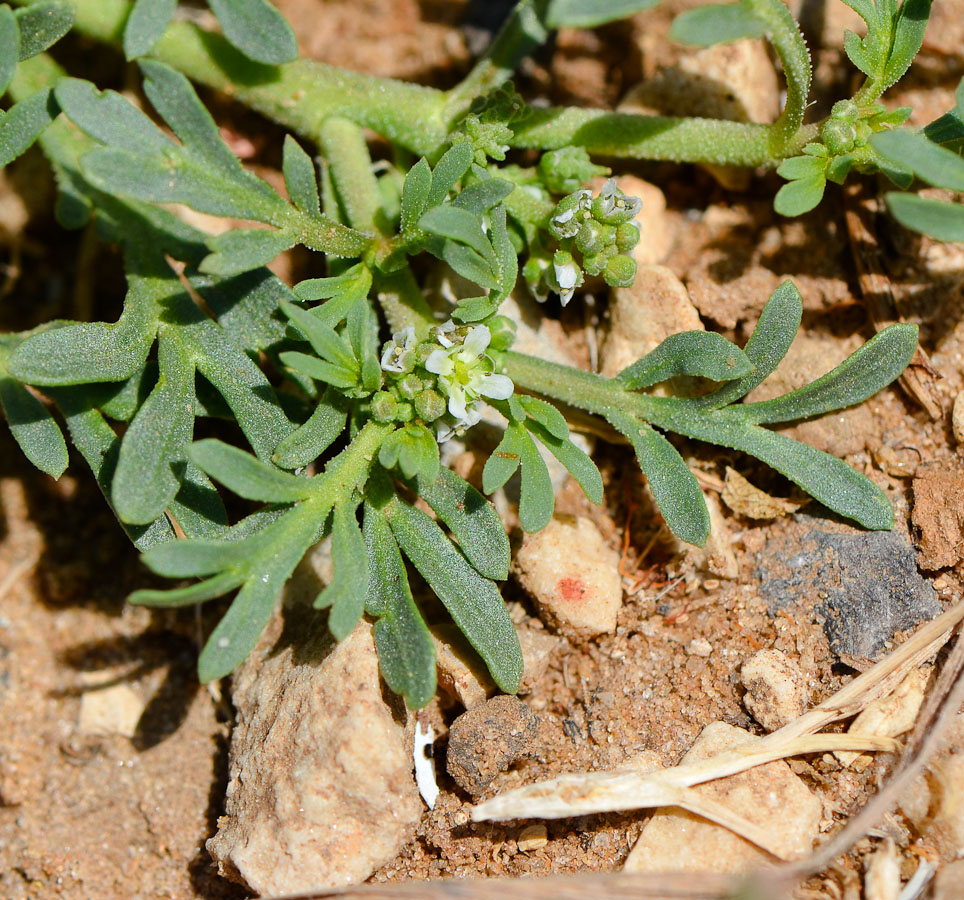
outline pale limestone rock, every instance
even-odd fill
[[[532,620],[522,627],[517,628],[524,662],[524,671],[518,694],[523,695],[531,693],[534,687],[542,678],[548,669],[551,653],[561,644],[560,639],[542,629],[540,620]]]
[[[707,491],[703,494],[710,520],[710,532],[702,549],[679,541],[679,547],[686,550],[688,558],[697,569],[701,569],[721,578],[734,579],[739,575],[739,568],[727,519],[723,516],[718,496],[714,493]]]
[[[864,880],[865,896],[866,900],[898,900],[901,886],[900,869],[900,859],[895,844],[891,838],[887,838],[874,853],[868,862]]]
[[[613,288],[611,295],[609,328],[600,353],[600,374],[612,377],[654,349],[670,335],[683,331],[704,330],[699,314],[689,298],[686,288],[673,271],[663,266],[648,265],[638,268],[633,284],[625,288]]]
[[[133,739],[145,704],[135,690],[127,684],[121,683],[105,687],[86,691],[81,696],[78,729],[81,733],[97,735],[119,735]]]
[[[740,675],[745,690],[744,703],[749,713],[769,732],[775,731],[803,715],[807,695],[805,678],[799,667],[780,650],[764,649],[756,653],[743,664]]]
[[[932,896],[933,900],[964,900],[964,859],[941,867],[935,876]]]
[[[238,716],[232,736],[230,772],[225,815],[219,819],[217,834],[206,843],[221,873],[245,883],[255,893],[270,895],[324,891],[362,881],[394,856],[413,833],[423,807],[413,778],[412,739],[401,706],[394,710],[385,704],[370,625],[363,620],[345,640],[335,645],[327,631],[326,618],[300,600],[274,618],[256,648],[235,674],[232,697]],[[309,585],[309,568],[301,567],[286,597],[314,597],[321,585],[316,579]]]
[[[695,790],[720,803],[778,837],[780,851],[790,858],[799,858],[809,853],[822,816],[822,805],[784,761],[775,761],[744,772],[698,786]],[[773,862],[773,857],[727,829],[679,809],[661,807],[650,819],[626,861],[625,870],[632,872],[688,871],[743,872]],[[758,740],[744,731],[722,722],[714,722],[707,726],[682,760],[687,763],[703,760],[715,754]]]
[[[542,824],[536,824],[525,827],[519,835],[517,842],[518,850],[525,852],[530,852],[544,847],[548,842],[547,827]]]
[[[964,445],[964,391],[960,391],[956,396],[953,404],[952,413],[952,429],[955,440],[959,446]]]
[[[591,520],[581,517],[557,516],[542,531],[526,536],[513,564],[520,583],[533,597],[545,622],[568,637],[583,639],[613,631],[622,601],[621,579],[618,570],[619,554],[608,545],[597,527]]]
[[[496,689],[484,663],[455,624],[440,624],[432,627],[432,638],[436,650],[438,683],[441,688],[461,702],[467,710],[481,703]]]

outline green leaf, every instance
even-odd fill
[[[876,67],[872,55],[868,52],[862,39],[855,32],[847,30],[844,37],[844,46],[847,56],[857,69],[869,77],[873,77],[874,72]]]
[[[753,364],[743,351],[715,332],[693,331],[671,335],[646,356],[621,371],[615,378],[629,390],[644,389],[678,375],[700,376],[717,381],[730,381],[744,377],[754,370]]]
[[[478,218],[500,203],[515,190],[515,185],[503,179],[495,178],[487,178],[462,190],[452,201],[452,207],[463,209]]]
[[[579,483],[589,500],[597,505],[603,502],[603,486],[601,474],[589,456],[568,438],[561,439],[550,433],[539,423],[529,420],[525,425]]]
[[[16,18],[11,8],[3,4],[0,8],[0,95],[4,94],[15,74],[20,55],[20,32]]]
[[[925,126],[923,133],[932,143],[939,144],[956,153],[964,152],[964,110],[958,108],[947,113]]]
[[[490,218],[490,238],[499,263],[500,285],[496,293],[491,299],[497,304],[507,297],[515,287],[518,274],[518,259],[516,250],[508,233],[507,224],[507,213],[504,205],[500,204],[491,211]]]
[[[767,24],[741,2],[700,7],[686,11],[675,18],[669,33],[670,39],[680,43],[703,47],[734,41],[745,38],[761,38],[767,33]]]
[[[519,399],[521,406],[530,417],[541,425],[544,429],[557,438],[566,439],[569,435],[569,428],[563,415],[552,405],[536,397],[522,394]]]
[[[918,326],[903,323],[890,326],[881,331],[830,372],[797,390],[766,401],[730,407],[725,412],[755,424],[775,423],[801,419],[848,407],[864,401],[895,380],[908,365],[918,346]]]
[[[474,297],[461,299],[452,312],[451,316],[454,320],[465,323],[480,322],[496,312],[499,307],[487,297]]]
[[[51,89],[46,88],[15,104],[5,113],[0,116],[0,168],[5,166],[25,152],[51,123],[59,111]]]
[[[953,242],[964,242],[964,205],[949,203],[929,198],[923,198],[916,195],[891,192],[886,195],[886,201],[891,214],[903,225],[909,229],[923,233],[942,241]]]
[[[428,232],[467,246],[476,251],[494,271],[497,267],[498,263],[493,249],[482,229],[479,217],[452,204],[432,208],[419,219],[419,227]]]
[[[157,385],[135,416],[122,441],[111,491],[113,506],[122,520],[137,525],[148,524],[162,514],[179,489],[193,430],[194,412],[194,364],[174,329],[166,329],[160,333],[158,344],[159,377]]]
[[[9,364],[10,373],[23,382],[41,386],[126,380],[141,370],[154,340],[158,314],[158,304],[172,289],[170,284],[158,279],[132,276],[123,311],[117,323],[112,325],[103,323],[73,324],[44,331],[28,338],[11,357]]]
[[[165,590],[140,589],[127,596],[127,602],[133,605],[139,605],[157,608],[173,608],[194,605],[222,596],[243,584],[243,576],[233,571],[227,571],[205,580],[179,589]]]
[[[233,569],[241,569],[250,558],[251,547],[239,541],[205,539],[171,541],[153,548],[142,556],[141,560],[153,573],[171,578],[205,577]]]
[[[486,462],[483,471],[483,490],[486,494],[490,494],[506,483],[519,467],[522,455],[521,429],[509,427],[500,442]]]
[[[704,546],[710,530],[709,514],[698,482],[675,447],[662,435],[646,424],[642,424],[632,417],[617,413],[607,417],[612,425],[629,439],[634,449],[641,469],[649,482],[655,501],[669,528],[681,540],[700,547]]]
[[[529,434],[521,425],[513,424],[508,428],[520,430],[521,470],[521,484],[519,508],[519,518],[521,526],[526,532],[535,533],[548,525],[551,520],[554,509],[554,491],[546,463]]]
[[[784,160],[777,169],[777,174],[788,180],[805,179],[821,175],[825,170],[827,163],[827,159],[823,157],[817,157],[810,155],[802,155]]]
[[[413,600],[404,563],[384,513],[366,502],[364,517],[364,534],[370,571],[370,577],[366,611],[378,619],[372,631],[383,677],[391,690],[404,697],[410,709],[422,708],[434,697],[436,689],[436,655],[431,635]]]
[[[105,144],[139,155],[160,155],[177,150],[177,144],[170,139],[144,114],[118,93],[111,91],[99,92],[91,82],[72,78],[62,78],[56,85],[54,91],[58,103],[67,116],[86,133]]]
[[[785,356],[799,328],[802,316],[802,297],[794,284],[787,279],[778,287],[767,301],[752,335],[744,348],[744,353],[754,367],[752,371],[742,378],[728,383],[716,391],[694,401],[697,406],[721,407],[734,402],[751,391],[770,375]]]
[[[379,452],[379,462],[385,469],[399,468],[404,478],[409,479],[417,478],[430,483],[436,479],[440,467],[438,444],[431,432],[423,425],[408,424],[393,432],[382,442]]]
[[[317,317],[288,301],[282,301],[282,311],[305,336],[315,352],[325,360],[347,371],[355,373],[359,372],[359,363],[347,341]]]
[[[901,129],[874,134],[869,141],[876,151],[884,156],[896,161],[922,179],[935,186],[957,191],[964,191],[964,158],[945,148],[932,142],[921,134]]]
[[[28,6],[15,11],[20,33],[19,60],[23,61],[46,50],[68,33],[74,22],[74,8],[70,3],[53,0],[46,0],[46,2],[35,2]]]
[[[446,607],[456,624],[485,662],[497,686],[509,694],[517,691],[523,674],[523,659],[517,634],[494,581],[482,577],[452,544],[437,524],[424,513],[400,501],[395,501],[389,506],[388,517],[392,532],[402,550]]]
[[[476,252],[468,247],[450,240],[446,240],[443,245],[442,258],[454,271],[483,288],[496,289],[500,288],[501,280],[490,264]]]
[[[285,135],[282,166],[287,191],[292,203],[304,213],[317,216],[321,214],[319,193],[315,165],[311,158],[291,135]]]
[[[41,401],[21,384],[10,377],[0,375],[0,408],[15,439],[29,461],[39,469],[55,478],[59,478],[68,465],[67,447],[59,426]]]
[[[291,27],[278,11],[265,0],[208,0],[209,5],[217,18],[228,41],[253,60],[270,65],[279,65],[296,59],[298,54],[297,40]]]
[[[660,0],[550,0],[545,16],[546,25],[551,28],[570,27],[581,27],[592,28],[609,22],[627,17],[635,13],[655,6]]]
[[[247,499],[272,503],[293,503],[304,499],[312,494],[314,489],[310,479],[297,477],[273,467],[242,450],[216,439],[206,439],[193,443],[188,456],[195,465],[236,494]]]
[[[279,444],[271,459],[280,467],[286,469],[292,469],[305,466],[319,457],[338,437],[345,429],[347,421],[347,404],[342,395],[334,389],[328,389],[308,420]]]
[[[509,544],[505,529],[494,508],[474,487],[447,468],[441,467],[434,482],[418,479],[418,493],[429,505],[438,517],[452,532],[466,558],[482,576],[495,580],[505,580],[508,576],[510,560]]]
[[[310,355],[295,351],[289,351],[279,354],[280,361],[285,365],[312,378],[337,388],[348,389],[356,387],[358,380],[358,373],[327,362]]]
[[[292,230],[284,228],[280,229],[247,228],[231,230],[208,240],[208,246],[214,251],[201,262],[200,269],[202,273],[227,277],[237,275],[268,264],[282,253],[298,243],[298,237]]]
[[[331,607],[328,623],[329,629],[338,640],[345,638],[355,626],[363,613],[370,578],[366,544],[356,519],[356,505],[352,503],[343,503],[335,506],[332,531],[332,553],[334,568],[333,580],[317,597],[314,604],[317,609]]]
[[[884,74],[883,87],[887,88],[896,83],[905,73],[921,48],[930,12],[932,0],[903,0],[898,11],[891,45]]]
[[[226,534],[228,530],[228,516],[218,491],[210,480],[197,466],[189,463],[185,469],[180,488],[165,512],[189,538],[216,538]]]
[[[826,184],[826,177],[822,174],[790,181],[779,189],[774,199],[774,208],[777,213],[789,217],[799,216],[815,208],[820,202],[823,196]]]
[[[410,169],[405,178],[402,192],[400,210],[400,230],[403,235],[408,235],[417,227],[418,221],[426,209],[432,182],[432,172],[424,157]]]
[[[177,0],[135,0],[124,30],[123,43],[125,55],[129,61],[146,54],[151,50],[167,28],[173,17],[177,4]]]
[[[472,163],[474,153],[470,143],[456,143],[440,158],[433,171],[431,185],[425,205],[428,210],[442,204],[449,192],[467,172]]]

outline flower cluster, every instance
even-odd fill
[[[409,327],[397,333],[385,344],[381,357],[381,367],[386,377],[385,387],[372,398],[372,413],[376,420],[406,422],[418,420],[433,426],[439,443],[462,433],[480,420],[480,399],[506,400],[513,394],[513,383],[507,376],[497,373],[492,351],[505,349],[511,341],[511,330],[502,327],[501,317],[493,317],[490,323],[496,330],[496,340],[488,324],[458,326],[451,320],[432,328],[428,340],[418,342],[414,329]]]
[[[610,286],[628,286],[635,276],[636,264],[630,253],[639,240],[640,232],[633,220],[641,208],[641,199],[623,194],[613,178],[603,184],[598,196],[594,198],[588,189],[578,190],[566,196],[558,203],[549,220],[548,231],[558,242],[558,247],[551,256],[534,254],[526,263],[523,273],[535,297],[541,301],[552,291],[558,294],[563,306],[567,304],[577,288],[583,284],[585,274],[602,277]]]

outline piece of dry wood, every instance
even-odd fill
[[[868,198],[863,185],[856,184],[845,189],[845,215],[850,244],[864,301],[874,329],[879,332],[886,327],[902,320],[898,311],[890,282],[881,263],[881,252],[876,233],[877,200]],[[936,383],[943,377],[931,365],[924,350],[918,345],[914,355],[899,381],[903,389],[922,406],[934,421],[943,417],[942,399]]]

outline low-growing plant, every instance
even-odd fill
[[[894,514],[883,492],[845,463],[764,426],[822,414],[863,401],[899,376],[916,348],[916,328],[901,324],[883,330],[836,369],[797,391],[760,403],[739,402],[782,360],[801,322],[801,297],[789,281],[773,293],[744,349],[709,331],[677,334],[611,379],[511,350],[516,326],[499,308],[516,286],[567,304],[589,276],[619,287],[632,283],[639,203],[610,180],[594,195],[587,183],[610,172],[593,159],[656,159],[775,168],[791,180],[776,197],[777,210],[793,215],[816,205],[826,185],[853,172],[884,172],[906,188],[912,175],[960,191],[963,104],[920,134],[895,128],[907,111],[886,112],[877,98],[903,74],[921,45],[929,0],[852,0],[870,27],[866,38],[847,35],[846,51],[868,79],[822,123],[804,124],[811,65],[801,33],[781,0],[751,0],[694,10],[677,19],[672,35],[698,45],[750,35],[769,39],[788,80],[785,109],[773,125],[528,106],[508,82],[517,64],[561,25],[593,27],[655,4],[653,0],[521,0],[488,51],[460,84],[447,92],[349,72],[295,57],[292,31],[266,0],[209,0],[224,36],[175,16],[176,0],[17,0],[17,10],[0,5],[0,84],[13,101],[0,120],[0,159],[5,165],[37,141],[56,174],[60,223],[74,229],[93,219],[102,237],[123,247],[128,293],[115,323],[51,321],[29,332],[0,335],[0,402],[13,435],[34,465],[57,478],[69,463],[63,426],[151,571],[187,582],[170,590],[137,590],[130,601],[155,606],[186,606],[237,592],[199,657],[202,681],[228,675],[252,649],[285,582],[309,549],[330,533],[334,576],[315,602],[338,639],[369,615],[385,681],[414,708],[428,703],[436,688],[433,640],[409,584],[409,565],[425,579],[506,692],[516,691],[523,671],[519,643],[496,584],[509,575],[509,544],[501,521],[484,495],[440,462],[439,444],[474,427],[486,403],[505,418],[504,436],[483,467],[482,490],[490,494],[520,472],[519,520],[530,533],[549,523],[555,503],[545,456],[556,457],[597,504],[604,486],[596,464],[572,441],[566,415],[574,409],[606,421],[631,444],[669,528],[684,541],[702,546],[711,526],[701,490],[667,432],[743,451],[767,463],[835,512],[872,529],[891,528]],[[283,144],[284,195],[242,166],[190,82],[228,92],[317,147],[315,158],[291,135]],[[68,75],[46,51],[71,29],[136,56],[153,117],[121,95]],[[960,208],[897,193],[888,198],[897,218],[943,237],[960,238]],[[264,266],[296,244],[325,255],[328,275],[287,286]],[[427,301],[426,273],[443,266],[474,288],[441,311]],[[175,214],[170,204],[259,225],[206,235]],[[700,397],[655,396],[647,390],[679,374],[707,380]],[[227,520],[221,488],[259,505],[234,525]],[[197,417],[226,422],[220,438],[192,440]],[[363,128],[377,131],[391,151],[374,167]]]

